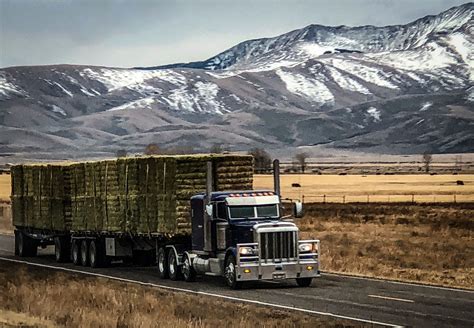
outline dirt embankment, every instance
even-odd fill
[[[423,205],[401,204],[305,204],[305,217],[297,222],[302,232],[303,237],[314,237],[321,239],[321,262],[322,270],[376,277],[419,282],[456,287],[471,288],[474,284],[474,204],[429,204]]]
[[[53,271],[46,269],[7,262],[0,262],[0,325],[46,327],[56,326],[69,327],[360,327],[358,323],[327,317],[320,317],[227,301],[201,296],[183,294],[106,279]]]

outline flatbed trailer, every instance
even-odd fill
[[[192,282],[200,274],[223,276],[230,288],[239,288],[244,281],[295,279],[300,286],[310,286],[313,277],[319,277],[319,240],[300,240],[298,227],[282,215],[282,206],[279,194],[279,161],[274,162],[275,190],[251,190],[252,173],[251,156],[228,156],[188,157],[154,157],[127,163],[115,164],[116,171],[112,175],[108,169],[111,162],[78,163],[60,169],[41,165],[38,173],[28,173],[29,167],[13,168],[12,202],[15,231],[15,254],[21,256],[36,256],[38,247],[55,245],[55,257],[58,262],[72,261],[76,265],[95,267],[108,266],[112,260],[133,261],[142,265],[157,265],[159,277]],[[50,181],[54,181],[52,172],[61,172],[64,182],[62,203],[57,202],[53,185],[41,179],[49,174]],[[295,203],[295,217],[302,215],[302,203]],[[63,217],[50,208],[55,204],[60,204]],[[36,207],[40,213],[32,213],[28,206]],[[42,212],[57,217],[44,219]],[[17,185],[23,175],[22,188]],[[35,182],[47,188],[34,187]],[[29,193],[30,188],[41,194]],[[229,192],[222,188],[233,187]],[[62,229],[54,228],[62,224]]]

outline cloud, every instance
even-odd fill
[[[182,61],[204,60],[240,42],[253,38],[275,36],[313,23],[327,25],[382,25],[406,23],[427,14],[436,14],[450,7],[464,3],[457,0],[358,0],[335,0],[330,2],[321,0],[242,0],[238,1],[224,0],[162,1],[140,0],[133,1],[115,0],[0,0],[0,66],[70,63],[115,66],[133,66],[156,65]]]

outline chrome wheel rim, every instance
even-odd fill
[[[184,262],[183,265],[183,275],[187,278],[189,277],[190,267],[189,259],[190,258],[186,257]]]
[[[163,273],[165,271],[164,264],[164,252],[160,252],[159,255],[158,261],[158,265],[159,271]]]
[[[173,256],[171,256],[169,266],[169,270],[171,276],[172,274],[172,277],[175,273],[175,257]]]
[[[229,262],[226,268],[226,270],[225,274],[228,284],[231,285],[234,283],[235,275],[235,267],[233,263],[231,262]]]

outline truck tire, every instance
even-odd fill
[[[20,231],[16,230],[14,230],[14,243],[15,241],[14,250],[14,254],[15,256],[19,256],[18,244],[18,240]]]
[[[229,255],[226,260],[225,265],[224,276],[226,283],[230,288],[235,289],[240,289],[242,286],[242,282],[238,281],[237,280],[237,276],[235,268],[236,264],[236,261],[234,255]]]
[[[311,285],[312,279],[313,278],[296,278],[296,281],[299,287],[309,287]]]
[[[181,271],[181,267],[178,264],[178,260],[175,253],[173,249],[168,250],[168,264],[169,278],[172,280],[176,281],[181,279],[182,275]]]
[[[89,245],[89,263],[92,268],[97,268],[104,267],[106,263],[105,256],[105,249],[103,243],[99,240],[92,240]]]
[[[70,258],[70,246],[71,248],[69,237],[65,236],[59,236],[54,238],[55,250],[55,256],[56,262],[67,262]]]
[[[168,260],[166,252],[166,250],[164,247],[160,247],[157,252],[157,264],[159,277],[162,279],[168,279],[169,277],[168,264]]]
[[[71,251],[71,259],[74,265],[79,265],[81,264],[80,253],[80,247],[81,241],[76,239],[75,238],[72,242]]]
[[[16,244],[17,249],[18,247],[18,255],[21,257],[35,257],[37,254],[37,242],[33,239],[28,236],[21,231],[19,231],[17,235]]]
[[[184,259],[184,261],[182,267],[182,271],[183,277],[186,282],[194,282],[196,279],[196,272],[192,265],[192,264],[191,260],[187,254],[185,254]]]
[[[89,264],[89,242],[87,239],[83,239],[81,242],[80,247],[80,262],[82,266],[88,266]]]

